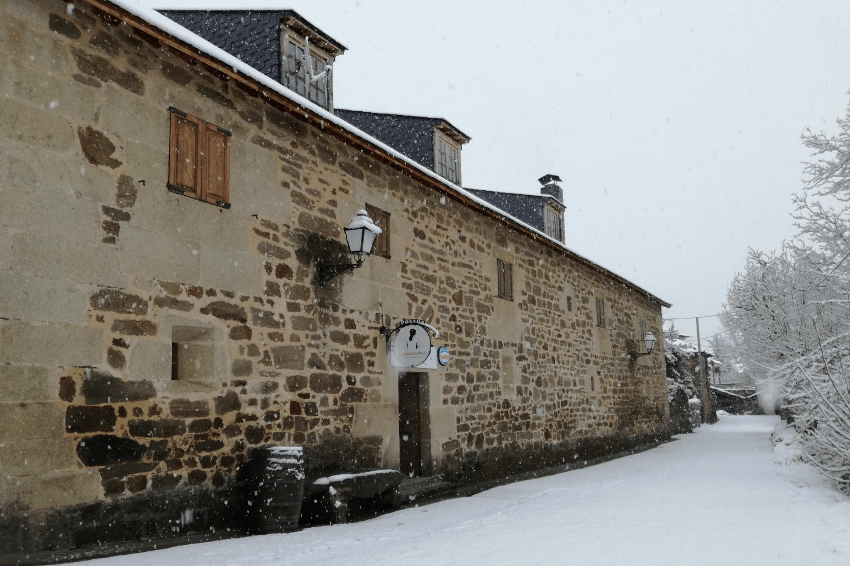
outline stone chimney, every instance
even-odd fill
[[[559,176],[552,174],[547,174],[538,179],[542,186],[541,190],[541,194],[551,196],[563,204],[563,191],[558,183],[562,182]]]

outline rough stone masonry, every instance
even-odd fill
[[[424,469],[457,482],[477,481],[621,447],[662,430],[668,419],[663,349],[632,363],[626,355],[644,318],[650,331],[660,336],[661,302],[646,292],[478,204],[290,100],[221,68],[108,3],[19,0],[0,3],[0,372],[0,555],[45,550],[237,525],[232,510],[240,505],[237,470],[254,447],[269,444],[306,446],[310,472],[399,466],[398,369],[390,367],[380,327],[419,317],[439,329],[452,355],[448,367],[427,371],[422,402]],[[173,107],[230,131],[230,209],[224,209],[168,191],[170,111]],[[391,257],[370,257],[361,268],[320,287],[315,280],[316,264],[346,257],[342,228],[366,203],[391,213]],[[513,301],[497,297],[496,259],[513,264]],[[597,326],[596,299],[605,302],[606,326]]]

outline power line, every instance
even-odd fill
[[[681,320],[699,318],[706,318],[723,316],[725,314],[723,313],[719,313],[717,314],[700,316],[696,317],[693,316],[689,317],[667,318],[663,318],[662,320],[664,321]]]

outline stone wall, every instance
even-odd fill
[[[652,333],[661,336],[661,307],[649,297],[551,244],[532,237],[327,123],[314,126],[304,111],[278,95],[267,95],[92,5],[51,0],[0,2],[0,262],[0,540],[0,552],[68,546],[164,532],[149,521],[179,521],[186,500],[209,501],[207,517],[228,498],[251,447],[272,443],[307,445],[310,473],[399,464],[397,372],[389,364],[380,327],[419,317],[439,329],[452,355],[448,367],[427,373],[427,443],[431,446],[429,469],[469,482],[618,447],[660,430],[668,418],[662,350],[631,363],[626,354],[643,317]],[[231,131],[230,209],[223,209],[167,191],[170,106]],[[320,288],[315,281],[316,264],[345,257],[341,226],[367,203],[391,213],[391,258],[370,257],[362,267]],[[157,516],[132,515],[132,528],[104,530],[124,502],[142,507],[156,501]],[[496,298],[496,258],[514,263],[514,301]],[[62,540],[50,536],[82,517],[90,530]],[[606,300],[607,327],[596,327],[595,298]]]

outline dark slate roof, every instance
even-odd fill
[[[336,109],[335,114],[359,129],[398,151],[402,154],[433,171],[434,167],[434,144],[433,131],[435,127],[449,128],[455,133],[455,137],[469,142],[470,138],[442,118],[422,117],[405,115],[380,113],[340,109]]]
[[[329,37],[292,10],[159,10],[162,14],[225,51],[233,55],[272,79],[281,82],[280,69],[280,25],[283,20],[297,21],[301,27],[342,52],[347,48]]]
[[[549,195],[542,195],[511,193],[498,192],[478,189],[464,188],[469,192],[501,209],[521,221],[543,232],[545,231],[544,218],[544,207],[549,200],[553,201],[562,209],[562,204]]]

